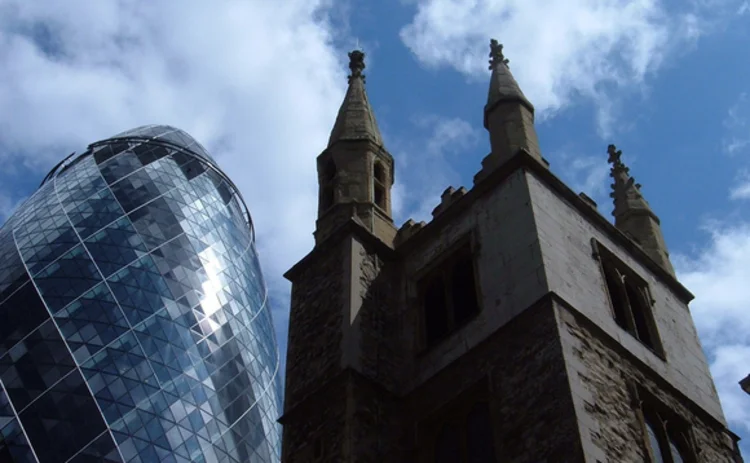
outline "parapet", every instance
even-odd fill
[[[395,238],[394,243],[395,246],[398,246],[407,240],[412,236],[422,229],[426,224],[424,221],[418,223],[411,219],[408,219],[402,226],[398,231]]]
[[[448,187],[441,195],[441,202],[432,212],[433,218],[436,217],[447,209],[451,205],[457,200],[467,193],[467,188],[461,187],[457,190],[452,187]]]

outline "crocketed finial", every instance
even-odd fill
[[[489,65],[489,69],[491,70],[501,63],[507,66],[510,61],[504,57],[503,52],[503,45],[499,43],[496,39],[491,39],[490,42]]]
[[[617,149],[615,145],[609,144],[607,151],[609,156],[607,162],[613,165],[610,174],[615,180],[615,184],[611,185],[614,191],[610,196],[614,197],[614,196],[621,188],[623,192],[633,185],[637,193],[641,189],[641,184],[636,184],[634,179],[629,176],[629,169],[621,160],[622,151]]]
[[[362,72],[366,68],[364,61],[365,53],[358,49],[356,49],[348,53],[350,60],[349,66],[351,73],[348,79],[351,83],[351,79],[361,77],[364,82],[365,76]]]

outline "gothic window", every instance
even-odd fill
[[[663,414],[644,404],[642,410],[644,422],[648,455],[650,463],[692,463],[696,461],[695,456],[691,449],[688,428],[685,422],[673,416],[669,419]]]
[[[440,265],[420,282],[421,299],[424,324],[424,338],[426,347],[430,347],[461,327],[477,315],[480,309],[475,273],[474,260],[469,243],[467,243]]]
[[[328,160],[324,166],[322,173],[321,184],[320,211],[324,211],[330,208],[334,204],[335,196],[334,189],[337,172],[336,167],[332,160]]]
[[[373,189],[374,201],[377,206],[384,210],[387,208],[386,199],[386,182],[385,169],[380,161],[376,161],[373,166]]]
[[[663,357],[663,351],[659,339],[651,308],[651,299],[647,283],[613,255],[594,241],[595,249],[599,258],[614,317],[617,324],[657,354]]]

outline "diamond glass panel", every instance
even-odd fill
[[[237,191],[201,145],[181,130],[166,126],[144,126],[97,143],[71,158],[47,178],[41,186],[0,229],[0,375],[0,460],[50,462],[275,462],[280,460],[280,434],[277,420],[281,405],[281,385],[278,378],[278,354],[250,219]]]

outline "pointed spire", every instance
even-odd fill
[[[489,89],[487,103],[485,107],[485,127],[487,128],[488,123],[486,115],[499,103],[505,101],[516,101],[521,103],[533,112],[534,110],[533,106],[524,95],[512,74],[508,66],[509,60],[504,57],[503,50],[503,45],[499,43],[496,39],[491,39],[490,43],[489,64],[489,68],[492,72]]]
[[[484,126],[489,133],[491,153],[482,160],[482,169],[474,177],[474,184],[484,181],[493,172],[517,155],[527,155],[539,162],[546,168],[550,164],[542,157],[534,124],[534,108],[525,96],[510,71],[508,62],[503,53],[503,47],[496,39],[490,39],[489,67],[491,74],[487,103],[484,108]]]
[[[350,61],[349,66],[351,73],[348,78],[349,86],[343,102],[341,106],[329,139],[328,147],[339,141],[346,140],[369,140],[378,145],[382,145],[382,138],[365,90],[365,77],[363,73],[365,66],[364,59],[365,55],[363,51],[356,49],[348,54]]]
[[[615,226],[636,241],[649,256],[671,274],[675,275],[660,227],[660,220],[652,210],[640,191],[641,185],[636,183],[628,168],[621,160],[622,151],[618,150],[615,145],[610,144],[607,151],[608,155],[608,162],[612,165],[610,175],[614,181],[610,195],[613,199],[614,209],[612,213],[615,219]]]

